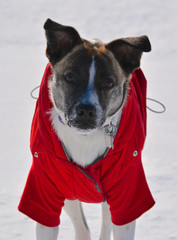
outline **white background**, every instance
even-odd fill
[[[0,240],[31,240],[35,238],[33,221],[17,211],[17,207],[26,179],[31,163],[31,157],[29,147],[30,126],[36,101],[30,98],[30,91],[39,84],[47,62],[45,55],[45,37],[43,29],[43,24],[48,17],[62,24],[74,26],[78,30],[82,37],[95,37],[107,42],[117,38],[147,34],[152,44],[152,52],[144,54],[142,60],[142,68],[148,81],[148,96],[162,101],[167,106],[167,111],[161,115],[148,112],[148,134],[143,155],[143,162],[149,185],[156,201],[156,206],[137,220],[136,240],[177,240],[177,125],[177,37],[177,0],[133,0],[91,0],[87,1],[81,0],[40,0],[36,1],[26,0],[0,0],[0,119],[0,145],[1,149],[0,160]],[[92,235],[92,240],[99,239],[100,217],[100,205],[84,205]],[[62,222],[59,238],[63,240],[74,239],[73,229],[67,216],[63,213],[61,218]],[[156,105],[147,103],[154,108],[159,109]]]

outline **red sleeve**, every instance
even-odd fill
[[[110,209],[112,217],[112,222],[117,225],[123,225],[135,220],[145,212],[149,210],[154,204],[155,203],[148,186],[146,180],[143,168],[140,157],[137,158],[129,167],[127,172],[126,173],[121,179],[115,188],[113,189],[114,193],[109,195],[108,200],[108,204],[110,205]]]
[[[39,167],[37,161],[40,161],[40,152],[38,158],[34,158],[32,166],[29,173],[25,188],[18,207],[19,211],[20,211],[29,217],[43,225],[50,227],[54,227],[60,225],[60,218],[61,210],[64,204],[64,198],[60,191],[56,187],[56,186],[43,168]]]

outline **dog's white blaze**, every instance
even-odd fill
[[[94,81],[96,73],[95,60],[93,56],[92,59],[92,60],[89,72],[89,82],[88,87],[92,88],[93,86]]]
[[[92,60],[89,71],[89,77],[88,84],[85,94],[84,92],[84,96],[82,100],[83,103],[95,105],[99,105],[99,102],[97,94],[95,90],[94,84],[95,80],[96,73],[96,69],[94,57],[92,57]]]

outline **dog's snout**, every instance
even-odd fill
[[[91,119],[95,117],[96,115],[96,110],[95,106],[91,105],[82,104],[78,105],[76,110],[77,112],[77,116],[82,119],[86,120],[87,119]]]

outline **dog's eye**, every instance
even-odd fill
[[[101,84],[101,88],[105,89],[109,89],[113,88],[115,83],[114,84],[114,79],[111,77],[107,77],[109,78],[104,79],[102,83]]]
[[[69,70],[65,72],[64,75],[65,80],[69,83],[76,83],[76,77],[74,73],[70,70]]]

